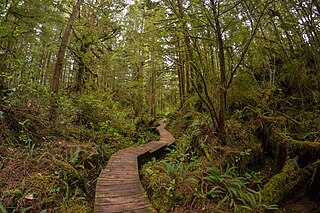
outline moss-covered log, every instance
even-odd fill
[[[266,183],[261,191],[262,198],[264,203],[271,204],[276,204],[280,202],[280,201],[288,196],[296,190],[300,185],[304,183],[309,179],[311,179],[312,175],[320,165],[320,160],[310,164],[304,168],[299,168],[298,161],[297,163],[298,158],[296,158],[287,160],[283,168],[279,173],[274,176]]]
[[[276,164],[283,165],[284,161],[289,158],[293,158],[297,156],[302,157],[307,156],[309,162],[314,161],[320,158],[320,142],[317,138],[313,141],[307,140],[298,140],[291,137],[292,133],[290,133],[290,126],[296,125],[299,126],[299,122],[288,116],[279,116],[275,117],[265,116],[257,116],[262,122],[257,132],[259,136],[259,138],[263,140],[262,147],[264,150],[269,152],[275,159]],[[318,134],[318,132],[312,132],[307,134],[307,135],[314,134]],[[293,124],[288,124],[289,121],[294,121]],[[312,131],[317,131],[313,129],[312,129]]]
[[[277,158],[281,157],[281,155],[285,157],[293,158],[296,156],[308,156],[308,158],[315,160],[320,158],[320,142],[304,141],[300,141],[292,139],[290,136],[286,135],[285,134],[275,130],[270,137],[268,143],[273,147],[271,147],[274,157]]]

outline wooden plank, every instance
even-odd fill
[[[97,199],[102,198],[107,198],[122,197],[126,197],[136,195],[140,195],[143,188],[133,188],[129,189],[117,189],[117,193],[115,193],[109,189],[110,190],[104,191],[99,191],[99,192],[95,198]]]
[[[137,184],[137,181],[123,181],[119,180],[121,181],[113,180],[109,180],[107,181],[102,181],[96,184],[96,185],[101,187],[105,186],[114,185],[124,185],[133,184]]]
[[[132,204],[128,204],[119,206],[120,205],[108,206],[96,206],[97,208],[98,209],[94,211],[97,213],[106,213],[106,212],[110,213],[129,212],[144,213],[157,212],[152,208],[151,204],[141,204],[137,203],[133,205]]]
[[[174,139],[172,135],[168,131],[164,129],[165,125],[162,120],[158,128],[160,135],[160,141],[152,141],[144,145],[137,147],[129,147],[119,151],[112,155],[105,169],[102,170],[96,183],[95,204],[94,209],[95,213],[122,212],[135,212],[144,213],[157,212],[152,206],[140,182],[138,168],[138,157],[147,153],[151,153],[173,143]]]
[[[109,183],[109,185],[101,185],[104,187],[100,187],[95,191],[98,192],[109,192],[109,191],[114,194],[115,194],[115,191],[128,190],[133,189],[137,189],[141,190],[143,189],[141,185],[137,185],[136,183],[124,184],[117,184],[119,185]]]

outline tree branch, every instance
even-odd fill
[[[263,10],[258,19],[254,29],[253,29],[252,33],[243,50],[239,61],[231,73],[230,79],[227,85],[226,89],[228,89],[230,86],[233,80],[233,78],[236,72],[242,63],[252,41],[257,32],[260,22],[264,14],[267,7],[273,0],[271,1],[266,3],[264,6]]]

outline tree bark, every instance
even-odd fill
[[[70,33],[76,17],[80,9],[81,3],[82,5],[83,0],[77,0],[77,2],[73,9],[72,13],[69,19],[65,30],[63,35],[58,53],[54,71],[53,80],[52,90],[54,94],[57,94],[59,90],[59,83],[62,71],[63,64],[65,56],[66,49],[70,34]]]
[[[78,66],[79,66],[77,74],[76,86],[75,90],[78,92],[81,92],[83,89],[85,85],[85,81],[84,76],[86,72],[86,66],[83,57],[79,57],[78,60],[79,58]],[[82,44],[81,43],[80,51],[83,56],[87,53],[89,46],[90,45]]]
[[[184,70],[184,61],[182,57],[182,49],[180,43],[180,37],[178,40],[178,69],[179,85],[180,103],[180,108],[182,109],[184,105],[185,101],[185,87]]]
[[[213,0],[211,0],[212,6],[212,11],[214,16],[215,28],[215,32],[218,42],[218,55],[219,59],[220,79],[220,92],[219,96],[220,96],[219,104],[220,108],[219,111],[219,120],[218,124],[219,134],[219,138],[222,145],[226,145],[226,131],[225,127],[226,105],[226,96],[227,90],[226,69],[225,60],[224,47],[224,43],[220,24],[218,10],[218,3],[214,3]]]

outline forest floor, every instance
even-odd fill
[[[94,203],[95,187],[96,180],[102,168],[106,165],[107,161],[113,152],[132,145],[132,143],[122,144],[114,144],[102,148],[105,149],[111,149],[102,151],[100,145],[94,142],[87,142],[75,140],[68,140],[61,138],[37,146],[32,150],[28,150],[27,146],[15,145],[10,145],[1,140],[0,153],[1,158],[0,173],[0,203],[6,208],[7,212],[39,212],[44,209],[44,212],[92,212]],[[156,139],[156,135],[149,138]],[[105,154],[100,153],[103,151]]]
[[[33,151],[29,150],[22,146],[1,146],[0,154],[2,158],[2,167],[0,175],[0,181],[1,201],[6,208],[8,212],[29,212],[28,209],[31,209],[31,213],[46,209],[49,212],[88,212],[93,204],[94,192],[94,181],[96,174],[85,174],[91,171],[85,171],[80,166],[86,163],[95,163],[93,162],[88,162],[92,159],[84,159],[96,154],[95,143],[85,143],[78,141],[67,141],[63,139],[59,139],[41,147],[36,147]],[[79,183],[85,175],[87,180],[86,187],[86,198],[81,197],[85,195],[80,192],[70,192],[76,190],[74,185],[80,185]],[[67,164],[59,164],[60,161]],[[72,172],[73,168],[77,170]],[[77,179],[76,175],[80,175]],[[60,160],[55,162],[55,159]]]
[[[60,100],[60,105],[55,122],[49,119],[48,111],[43,107],[43,103],[35,103],[30,106],[16,106],[9,104],[0,104],[1,117],[0,122],[0,213],[13,212],[80,212],[93,212],[96,179],[107,163],[111,155],[117,151],[133,145],[140,145],[153,140],[157,140],[159,136],[155,128],[158,124],[148,115],[138,116],[132,115],[132,109],[121,106],[118,102],[112,100],[107,96],[99,95],[98,99],[94,94],[81,96],[79,105],[79,97]]]

